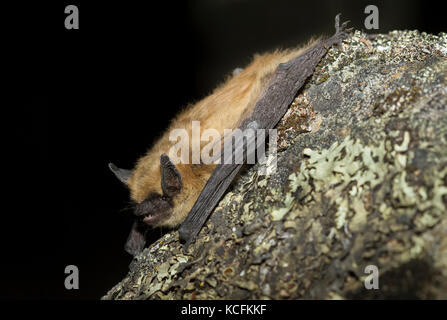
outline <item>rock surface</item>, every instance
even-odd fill
[[[102,299],[292,299],[447,298],[447,34],[431,35],[414,31],[397,31],[371,38],[357,30],[344,43],[344,51],[331,48],[278,126],[278,155],[277,170],[267,175],[259,175],[260,164],[248,168],[232,186],[202,230],[187,254],[183,254],[176,230],[166,234],[135,258],[128,276],[109,291]],[[377,266],[379,273],[379,290],[365,290],[368,273],[364,269],[369,265]]]

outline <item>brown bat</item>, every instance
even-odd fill
[[[193,132],[192,121],[200,121],[200,136],[207,129],[214,129],[221,136],[225,136],[224,129],[273,129],[284,114],[296,95],[321,59],[333,44],[339,44],[346,36],[346,22],[339,26],[339,14],[335,19],[336,33],[329,39],[311,41],[304,47],[254,56],[252,63],[242,70],[235,71],[232,77],[219,87],[209,96],[189,107],[175,118],[168,128],[146,155],[139,159],[133,170],[120,169],[113,164],[109,164],[110,168],[119,179],[127,185],[130,190],[130,196],[135,205],[134,213],[136,218],[125,246],[126,251],[133,255],[137,254],[144,248],[147,226],[157,227],[161,226],[176,227],[181,224],[179,231],[180,239],[185,242],[185,250],[201,229],[206,220],[241,168],[242,164],[207,164],[200,162],[192,165],[191,143],[190,139],[185,142],[170,141],[170,135],[173,130],[184,129],[191,138]],[[189,151],[187,157],[182,156],[182,161],[175,166],[167,154],[174,146],[179,145]],[[261,141],[256,141],[255,148],[246,148],[256,140],[246,140],[232,147],[233,156],[239,150],[245,150],[244,159],[250,156],[250,152],[254,152]],[[201,140],[200,148],[205,144]],[[217,141],[222,146],[222,141]]]

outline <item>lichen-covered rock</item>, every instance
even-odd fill
[[[244,172],[222,200],[186,255],[182,251],[176,230],[166,234],[135,259],[127,277],[107,293],[104,299],[262,299],[407,298],[447,298],[447,34],[435,36],[415,31],[397,31],[371,38],[357,31],[344,42],[343,52],[332,47],[278,126],[278,169],[265,177],[258,174],[259,165],[255,165]],[[373,264],[379,269],[379,290],[365,290],[365,268]]]

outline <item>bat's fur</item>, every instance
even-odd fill
[[[225,129],[236,129],[245,117],[250,115],[262,90],[266,85],[280,63],[286,62],[299,55],[308,48],[315,44],[320,39],[310,40],[307,45],[299,48],[272,52],[262,55],[256,55],[251,63],[239,73],[234,75],[212,92],[212,94],[193,105],[189,106],[172,121],[169,127],[148,152],[147,154],[139,159],[126,182],[130,190],[130,196],[137,206],[148,202],[157,197],[167,199],[170,205],[170,210],[165,210],[161,219],[156,219],[147,224],[156,227],[160,226],[175,227],[182,223],[197,199],[200,193],[214,169],[216,165],[196,164],[191,164],[191,145],[189,147],[190,153],[190,159],[186,159],[188,164],[180,163],[176,165],[177,170],[181,176],[182,183],[180,191],[170,198],[163,197],[161,168],[160,163],[160,158],[162,154],[168,155],[170,148],[178,142],[169,141],[170,132],[174,129],[186,129],[190,137],[189,142],[191,144],[192,130],[192,121],[200,121],[200,131],[210,128],[216,129],[223,138]],[[156,204],[150,208],[158,208]],[[209,142],[203,142],[201,148],[205,144]]]

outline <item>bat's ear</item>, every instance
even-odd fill
[[[131,170],[121,169],[112,163],[108,163],[110,164],[108,165],[110,169],[120,181],[126,184],[127,184],[127,180],[128,180],[131,174]]]
[[[161,174],[161,186],[164,194],[170,197],[174,196],[176,194],[181,190],[182,186],[182,179],[181,175],[176,168],[169,158],[166,154],[162,154],[160,158]]]

